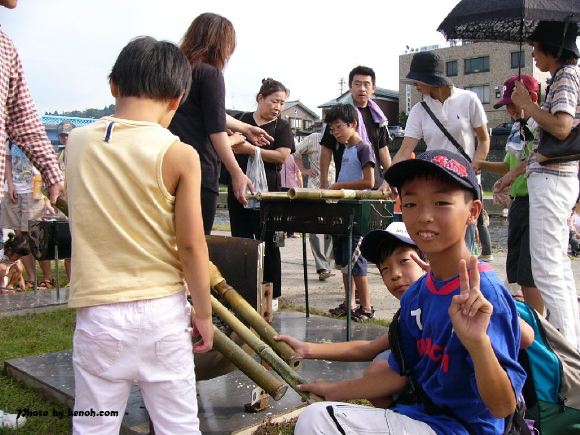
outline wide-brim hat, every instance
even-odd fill
[[[410,237],[403,222],[391,222],[385,230],[380,229],[374,230],[365,235],[362,240],[360,248],[362,256],[368,261],[375,264],[379,263],[381,249],[385,242],[396,239],[409,245],[416,246],[412,239]]]
[[[413,84],[417,82],[434,87],[440,87],[451,86],[453,83],[444,75],[444,63],[439,54],[429,51],[415,53],[411,61],[410,70],[406,77],[400,80],[402,83]]]
[[[419,174],[434,170],[445,174],[451,181],[455,182],[473,193],[475,199],[481,200],[481,193],[476,175],[470,163],[462,156],[457,153],[451,151],[439,149],[425,152],[418,155],[413,159],[402,161],[393,165],[385,172],[384,177],[388,184],[400,190],[405,181],[415,177]]]
[[[577,23],[570,22],[568,23],[552,21],[540,21],[536,28],[530,36],[529,41],[538,42],[570,51],[578,58],[580,58],[580,53],[576,41],[578,34],[578,27]]]

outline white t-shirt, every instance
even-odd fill
[[[428,95],[424,96],[424,100],[441,123],[463,148],[468,156],[473,159],[475,151],[476,134],[475,129],[480,127],[487,123],[487,118],[483,106],[475,93],[460,88],[452,87],[451,95],[442,103]],[[427,150],[442,149],[458,152],[455,147],[431,118],[421,103],[414,105],[410,112],[405,129],[405,136],[417,139],[424,139],[427,146]]]

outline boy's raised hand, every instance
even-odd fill
[[[471,346],[476,346],[487,338],[487,330],[493,310],[493,306],[482,294],[480,288],[480,276],[477,264],[477,257],[471,256],[469,263],[470,273],[468,274],[467,268],[465,260],[461,260],[459,264],[460,294],[454,296],[448,311],[455,332],[458,336],[462,343],[469,351]]]
[[[291,347],[292,347],[294,351],[298,353],[300,357],[304,358],[306,356],[308,349],[308,344],[302,341],[290,336],[286,335],[277,335],[272,338],[277,341],[281,341],[287,343]]]
[[[430,270],[430,266],[428,262],[423,261],[415,251],[411,251],[409,255],[410,255],[411,259],[424,271],[428,273]]]

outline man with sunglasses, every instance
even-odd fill
[[[478,161],[481,169],[503,175],[493,186],[494,200],[500,202],[509,201],[507,190],[512,199],[509,207],[508,238],[508,250],[506,264],[506,270],[509,283],[518,283],[521,287],[525,301],[541,313],[545,310],[542,298],[534,282],[531,269],[530,245],[529,236],[529,202],[527,180],[525,175],[528,158],[536,143],[537,123],[531,118],[529,113],[513,103],[511,97],[516,81],[520,81],[528,90],[531,100],[537,104],[538,98],[539,85],[536,79],[528,75],[513,75],[504,82],[503,96],[494,106],[495,110],[505,105],[507,112],[514,121],[513,125],[506,144],[506,155],[503,162]]]

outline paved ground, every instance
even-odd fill
[[[302,238],[287,238],[285,247],[281,248],[282,266],[282,296],[292,304],[301,306],[305,305],[302,259]],[[309,278],[309,298],[310,306],[324,311],[336,306],[342,301],[344,293],[340,275],[340,271],[336,270],[336,275],[324,282],[319,282],[311,252],[307,241],[307,247]],[[378,272],[374,266],[369,265],[369,280],[373,305],[376,311],[376,317],[382,319],[391,319],[398,307],[398,302],[386,289]],[[496,252],[494,254],[494,259],[490,264],[502,279],[506,279],[505,270],[506,252]],[[580,259],[573,258],[572,263],[576,284],[580,294]],[[214,234],[230,235],[223,232],[214,232]]]

